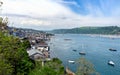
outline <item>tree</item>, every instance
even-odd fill
[[[34,63],[33,63],[28,56],[26,49],[26,46],[22,44],[26,43],[24,41],[22,42],[21,43],[19,38],[16,38],[12,36],[5,36],[4,33],[0,33],[0,54],[4,61],[5,60],[7,61],[1,62],[0,63],[1,63],[0,66],[1,70],[0,68],[0,73],[1,73],[0,75],[5,75],[3,74],[2,73],[6,72],[3,70],[6,69],[6,70],[9,74],[9,70],[8,68],[12,66],[12,75],[27,75],[32,68],[34,67]],[[4,67],[8,67],[7,69]],[[2,59],[0,60],[2,61]],[[6,75],[8,74],[4,74]],[[11,70],[10,71],[11,73]]]
[[[25,39],[24,41],[23,39],[22,46],[26,48],[25,49],[32,47],[31,46],[30,41],[29,43],[28,39]]]
[[[41,62],[42,61],[35,61],[35,68],[31,71],[29,75],[65,75],[64,72],[64,68],[62,64],[62,60],[61,62],[58,58],[53,58],[52,60],[48,61],[46,61],[44,66],[40,66],[42,65]]]
[[[77,70],[76,75],[98,75],[100,74],[96,72],[92,63],[91,63],[87,60],[84,58],[80,58],[78,62],[79,64],[79,66]]]
[[[13,71],[12,65],[10,63],[6,63],[6,60],[1,57],[3,56],[0,56],[0,75],[12,75]]]
[[[0,30],[4,32],[8,32],[5,30],[7,29],[8,19],[7,17],[3,18],[4,17],[0,17]],[[0,0],[0,13],[2,11],[1,8],[3,4],[2,0],[1,2]]]
[[[8,28],[7,24],[8,26],[8,18],[7,17],[5,18],[0,17],[0,31],[4,32],[8,32],[7,28],[8,30]]]

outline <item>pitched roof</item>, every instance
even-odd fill
[[[42,52],[37,50],[38,49],[32,49],[26,52],[30,55],[29,56],[33,55],[37,53],[43,55],[43,53]]]

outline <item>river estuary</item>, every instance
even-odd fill
[[[68,63],[68,60],[72,60],[77,61],[80,57],[84,57],[88,60],[93,64],[94,64],[94,66],[96,70],[96,71],[100,73],[100,75],[120,75],[120,38],[111,39],[111,38],[104,37],[94,36],[79,34],[57,34],[53,37],[52,38],[50,42],[51,57],[57,57],[61,59],[63,63],[64,66],[68,66],[71,70],[75,72],[77,68],[78,65],[76,64],[72,64]],[[108,62],[108,60],[110,60],[114,61],[115,65],[114,67],[107,64]],[[82,56],[78,53],[82,51],[83,51],[87,54],[84,56]],[[113,48],[117,50],[116,52],[110,51],[109,52],[109,48]],[[65,39],[69,39],[70,40],[65,40]],[[75,51],[72,50],[77,50]]]

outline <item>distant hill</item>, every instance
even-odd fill
[[[20,28],[12,27],[8,27],[9,30],[13,30],[20,31],[29,32],[40,33],[38,32],[42,33],[46,33],[43,31],[37,30],[25,28]]]
[[[68,34],[66,33],[73,34],[120,34],[120,27],[114,26],[108,26],[106,27],[83,27],[68,29],[57,29],[52,31],[53,33],[62,34]]]

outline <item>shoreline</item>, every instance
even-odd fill
[[[120,39],[120,35],[111,35],[99,34],[84,34],[92,37],[102,37],[114,39]]]
[[[74,35],[87,35],[93,37],[102,37],[114,39],[120,39],[120,35],[114,34],[71,34]],[[67,34],[62,34],[65,35]],[[69,34],[70,34],[70,33],[69,32]],[[55,33],[55,35],[56,35],[56,34]]]

